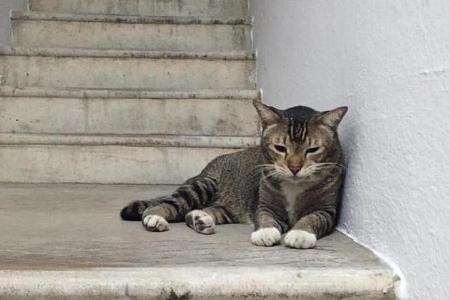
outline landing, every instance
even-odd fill
[[[339,232],[318,241],[317,249],[309,250],[295,250],[281,246],[266,248],[253,246],[250,242],[251,227],[244,225],[228,225],[218,226],[216,234],[209,236],[199,235],[182,224],[171,224],[170,232],[158,233],[146,232],[139,222],[123,222],[118,216],[120,209],[131,200],[149,198],[173,191],[173,186],[116,186],[94,185],[32,185],[2,184],[0,190],[0,295],[20,296],[27,293],[51,296],[117,297],[148,296],[158,299],[169,299],[173,289],[179,294],[189,292],[197,298],[249,297],[253,298],[268,297],[273,300],[283,295],[289,297],[308,296],[305,299],[357,299],[389,299],[383,292],[392,281],[391,271],[371,253]],[[324,291],[329,297],[322,298]]]

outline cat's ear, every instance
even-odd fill
[[[332,128],[333,129],[337,129],[338,126],[347,112],[348,111],[348,107],[344,106],[345,107],[340,107],[332,110],[330,111],[323,112],[319,117],[319,121]]]
[[[255,107],[261,119],[263,128],[265,128],[271,125],[276,124],[281,122],[282,118],[282,116],[281,111],[273,107],[263,104],[260,97],[253,99],[253,104]]]

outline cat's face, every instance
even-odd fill
[[[259,101],[255,101],[254,104],[257,109],[261,119],[263,127],[262,147],[264,152],[270,163],[266,168],[268,176],[294,181],[310,178],[328,169],[335,167],[340,157],[340,148],[337,136],[337,128],[339,123],[347,111],[347,107],[342,107],[326,112],[318,112],[306,107],[299,106],[283,111],[264,105]]]

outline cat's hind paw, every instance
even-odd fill
[[[279,230],[273,227],[271,228],[262,228],[252,233],[251,238],[251,240],[254,245],[261,246],[273,246],[279,243],[281,239],[281,234]]]
[[[211,215],[201,210],[194,210],[185,215],[186,224],[194,230],[199,233],[208,235],[210,234],[214,234],[215,232],[215,224],[214,220]]]
[[[284,238],[284,243],[287,247],[301,249],[307,249],[314,248],[316,244],[317,238],[315,234],[302,230],[292,230],[288,232]]]
[[[143,218],[142,223],[146,230],[154,232],[159,232],[168,231],[169,229],[169,224],[163,217],[156,215],[148,215]]]

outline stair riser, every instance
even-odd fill
[[[158,147],[95,146],[11,146],[0,146],[0,182],[31,183],[89,183],[112,184],[179,184],[188,178],[197,175],[207,163],[217,156],[237,150],[210,148]]]
[[[183,90],[206,89],[255,89],[255,63],[251,60],[213,60],[191,59],[157,59],[145,58],[71,57],[7,56],[0,56],[0,74],[2,78],[2,84],[14,87],[54,87],[59,88],[68,87],[77,88],[130,89],[134,88],[152,90]]]
[[[215,136],[256,136],[258,132],[258,118],[250,100],[193,99],[85,99],[2,97],[0,101],[0,132],[31,133],[86,134],[154,134]]]
[[[28,47],[52,47],[75,48],[106,49],[122,49],[188,51],[220,51],[251,50],[250,33],[250,27],[246,25],[210,25],[194,24],[190,25],[170,24],[135,24],[103,22],[49,21],[41,20],[14,20],[13,27],[14,45]]]
[[[98,0],[94,1],[90,0],[30,0],[30,6],[33,11],[47,11],[64,13],[85,14],[106,14],[129,15],[166,16],[202,16],[239,17],[246,16],[248,12],[248,5],[247,0],[151,0]]]

